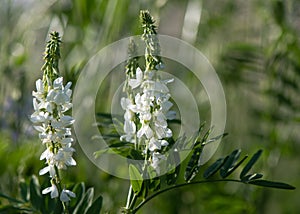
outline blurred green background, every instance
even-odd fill
[[[97,51],[114,41],[133,35],[141,34],[138,16],[140,9],[148,9],[157,20],[159,34],[164,34],[176,37],[188,42],[202,51],[213,65],[223,85],[226,97],[228,114],[226,131],[229,135],[219,147],[217,152],[211,161],[227,154],[236,148],[241,148],[243,152],[252,154],[261,147],[264,151],[258,170],[263,172],[267,179],[284,181],[299,188],[300,182],[300,131],[300,82],[300,1],[296,0],[251,0],[247,1],[229,0],[142,0],[138,1],[120,0],[49,0],[45,1],[23,0],[2,0],[0,6],[0,126],[0,192],[13,196],[18,196],[18,181],[27,179],[33,174],[38,174],[44,163],[38,160],[43,148],[28,118],[33,111],[31,93],[35,86],[35,80],[42,76],[40,69],[43,63],[42,56],[49,32],[55,30],[60,32],[63,40],[60,69],[66,81],[73,81],[73,88],[84,65]],[[142,209],[139,213],[258,213],[287,214],[298,213],[300,209],[300,194],[298,190],[292,191],[275,190],[236,184],[223,183],[194,186],[171,191],[161,195],[153,200]],[[117,214],[119,207],[124,206],[129,182],[109,175],[94,166],[82,152],[80,147],[77,143],[75,158],[79,166],[71,168],[64,175],[66,183],[86,182],[87,187],[94,186],[97,194],[104,196],[104,210]],[[196,89],[195,81],[188,72],[179,77]],[[95,111],[108,112],[110,104],[101,103]],[[47,176],[38,176],[41,184],[49,182]],[[125,78],[122,69],[118,78]],[[8,203],[4,199],[0,199],[0,204]]]

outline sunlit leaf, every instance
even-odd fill
[[[40,191],[40,186],[37,177],[33,175],[31,178],[30,183],[30,201],[33,206],[38,210],[40,209],[42,201],[42,197]]]
[[[74,209],[75,209],[77,204],[81,203],[81,201],[83,198],[83,196],[85,192],[85,185],[82,181],[81,183],[78,183],[73,187],[72,192],[74,192],[76,195],[76,197],[71,200],[70,203],[70,207]]]
[[[133,191],[137,194],[141,191],[143,181],[143,177],[141,175],[139,171],[134,165],[130,164],[129,167],[129,174],[132,187]]]
[[[102,206],[103,200],[102,196],[99,196],[92,204],[88,209],[86,213],[87,214],[100,214],[100,213]]]
[[[73,213],[75,214],[76,212],[76,214],[85,213],[87,210],[91,205],[93,201],[94,193],[94,188],[89,188],[85,193],[80,203],[78,204]]]

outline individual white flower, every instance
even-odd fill
[[[136,127],[134,122],[132,121],[126,120],[124,125],[124,129],[125,133],[131,135],[135,134],[136,130]]]
[[[39,175],[43,175],[49,172],[50,176],[51,177],[55,177],[56,173],[55,171],[55,167],[52,165],[50,165],[45,167],[39,171]]]
[[[60,169],[66,169],[67,166],[74,166],[76,165],[76,161],[72,158],[72,155],[75,150],[74,148],[70,147],[66,147],[64,148],[60,148],[55,156],[55,163],[59,170]]]
[[[151,139],[153,136],[153,132],[149,125],[150,124],[142,123],[142,125],[138,132],[137,133],[137,137],[140,138],[144,135],[148,138],[146,139]]]
[[[32,95],[38,99],[38,100],[42,100],[44,98],[45,90],[44,92],[44,87],[43,83],[41,79],[38,79],[36,82],[36,87],[37,91],[33,91],[32,94]]]
[[[62,202],[66,202],[70,201],[70,197],[71,197],[75,198],[76,196],[77,195],[73,192],[69,190],[63,189],[60,195],[60,199]]]
[[[74,139],[70,137],[66,137],[62,139],[61,139],[60,143],[63,145],[67,145],[65,146],[70,145],[71,145],[74,140],[72,140]]]
[[[160,173],[160,167],[159,165],[161,160],[166,160],[166,156],[158,152],[153,152],[152,155],[152,159],[151,166],[155,169],[158,174]]]
[[[55,198],[59,196],[57,195],[59,195],[58,190],[55,184],[52,184],[51,187],[49,187],[45,188],[42,192],[42,194],[48,194],[50,191],[51,198]]]
[[[136,71],[136,79],[129,79],[128,85],[129,84],[132,88],[133,89],[134,89],[141,85],[141,84],[143,80],[143,74],[142,70],[138,67]]]
[[[124,122],[124,126],[123,131],[124,129],[125,134],[120,137],[120,140],[125,140],[128,142],[134,142],[134,136],[136,132],[136,126],[133,120],[134,120],[134,114],[132,110],[132,109],[134,106],[129,98],[122,98],[121,101],[121,105],[122,107],[125,111],[124,117],[125,121]]]
[[[149,142],[149,150],[152,152],[158,149],[160,150],[161,148],[161,143],[159,142],[160,141],[154,138],[151,138]]]
[[[130,107],[134,105],[133,104],[131,100],[131,99],[123,97],[121,99],[121,106],[123,110],[129,110],[132,108]]]
[[[40,158],[40,160],[45,160],[43,159],[50,160],[53,158],[54,154],[51,150],[52,149],[48,147],[41,155]]]

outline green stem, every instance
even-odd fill
[[[54,166],[56,174],[56,179],[54,181],[58,189],[60,195],[60,192],[61,194],[63,187],[62,189],[61,181],[58,168],[56,167],[58,166]],[[67,206],[67,204],[65,202],[61,201],[63,208],[63,212],[66,214],[70,213],[69,212]]]
[[[132,197],[133,192],[134,193],[132,189],[132,185],[130,185],[130,187],[128,191],[128,193],[126,205],[126,210],[128,210],[130,206]]]
[[[134,209],[132,211],[133,214],[137,212],[140,208],[155,197],[161,194],[170,190],[186,186],[191,185],[206,183],[226,182],[232,182],[243,183],[242,181],[233,179],[221,179],[217,180],[205,180],[193,182],[180,184],[166,188],[157,192],[153,194],[143,201]]]
[[[134,206],[136,202],[137,198],[136,194],[134,194],[130,205],[129,207],[130,211]]]

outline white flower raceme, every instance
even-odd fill
[[[71,129],[68,127],[74,123],[74,119],[70,116],[63,114],[72,107],[71,98],[72,93],[71,86],[71,82],[69,82],[64,86],[62,77],[58,77],[52,83],[45,86],[42,80],[36,80],[36,91],[32,91],[34,112],[31,116],[31,121],[35,124],[35,128],[39,133],[39,137],[42,143],[46,146],[46,150],[40,155],[40,160],[45,160],[47,165],[46,167],[40,170],[39,174],[43,175],[49,172],[49,176],[53,179],[57,176],[57,169],[67,169],[67,166],[75,166],[76,162],[72,156],[75,150],[72,146],[73,139],[71,136]],[[52,181],[52,186],[47,188],[42,191],[43,194],[51,193],[51,199],[59,196],[57,186]],[[68,201],[69,197],[67,196],[75,197],[71,191],[63,189],[60,198],[62,202]]]
[[[159,161],[166,158],[164,154],[161,154],[161,149],[169,144],[166,139],[172,137],[172,131],[168,127],[167,121],[175,118],[176,114],[174,111],[170,111],[170,109],[173,105],[169,100],[171,96],[167,84],[174,80],[167,80],[163,81],[158,78],[154,78],[154,71],[147,71],[143,72],[140,68],[137,68],[135,74],[135,78],[129,79],[128,83],[131,88],[130,95],[134,99],[124,98],[121,99],[121,105],[124,111],[125,109],[124,120],[125,118],[124,129],[125,134],[121,136],[121,140],[125,140],[128,142],[143,142],[146,146],[146,150],[144,153],[150,152],[151,156],[149,160],[153,168],[159,173]],[[134,137],[136,137],[138,141],[133,141]]]

